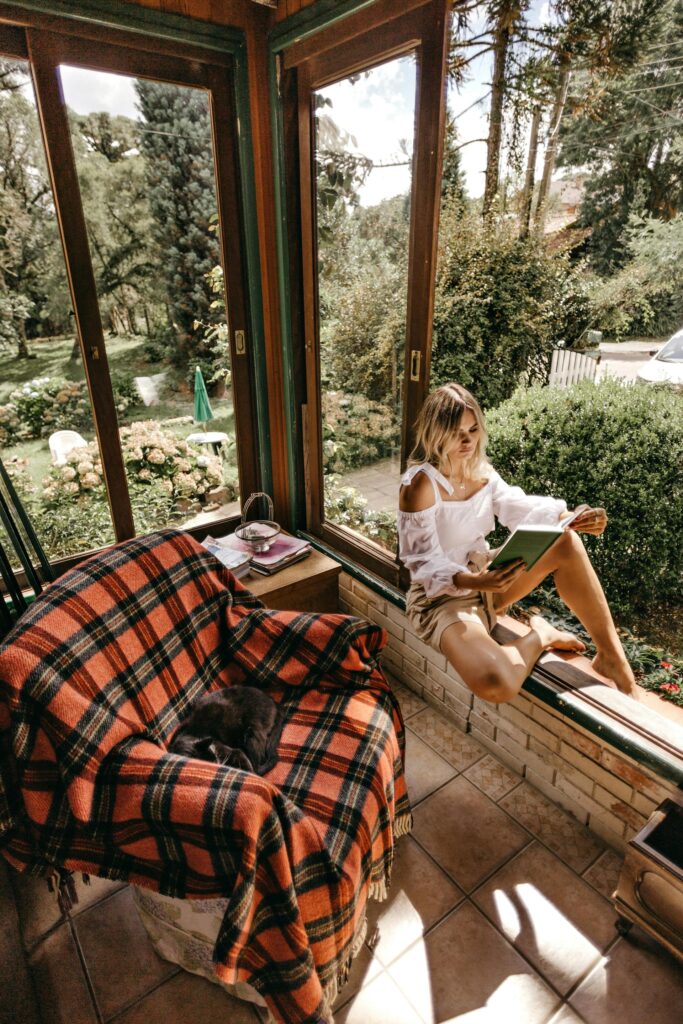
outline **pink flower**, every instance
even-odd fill
[[[660,685],[660,690],[670,693],[674,694],[680,692],[680,686],[675,683],[664,683]]]
[[[672,664],[666,661],[659,662],[661,667],[668,670],[672,668]]]

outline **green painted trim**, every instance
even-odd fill
[[[178,15],[122,3],[117,0],[7,0],[11,6],[29,11],[67,18],[113,28],[118,28],[186,43],[191,43],[222,52],[230,52],[231,46],[239,46],[243,40],[242,31]]]
[[[297,461],[297,414],[295,398],[293,343],[291,327],[291,291],[289,270],[286,189],[285,181],[286,161],[284,146],[284,123],[278,83],[276,57],[271,51],[269,57],[269,93],[274,164],[273,168],[278,279],[282,360],[283,364],[283,403],[285,415],[289,493],[289,518],[293,528],[305,522],[305,513],[297,499],[300,490],[296,471]]]
[[[278,24],[271,32],[269,37],[272,50],[281,50],[299,40],[320,30],[364,8],[372,5],[376,0],[316,0],[315,4],[301,10]]]
[[[632,732],[626,722],[622,727],[614,719],[585,703],[583,699],[572,691],[560,690],[538,673],[532,673],[523,684],[523,689],[554,710],[661,777],[683,787],[683,761],[674,759],[655,744]],[[345,572],[402,610],[406,607],[405,595],[401,592],[307,533],[299,530],[299,536],[305,537],[314,547],[340,562]]]
[[[242,196],[241,208],[247,299],[251,344],[249,351],[254,378],[254,398],[260,474],[264,491],[272,493],[272,467],[267,392],[266,364],[258,234],[246,43],[244,32],[240,29],[221,26],[187,17],[121,3],[115,0],[10,0],[10,4],[16,8],[134,32],[153,37],[195,45],[232,57],[234,70],[235,97],[238,126],[239,177]]]
[[[254,382],[253,395],[257,435],[257,450],[262,489],[267,493],[272,494],[272,461],[267,379],[261,272],[255,188],[255,179],[246,44],[243,33],[239,33],[242,41],[231,48],[234,64],[235,98],[237,116],[238,170],[242,195],[241,209],[247,296],[251,338],[250,355]]]

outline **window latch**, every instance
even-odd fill
[[[241,330],[235,330],[234,341],[235,339],[235,351],[237,355],[246,355],[246,342],[245,331]]]
[[[410,381],[420,381],[421,357],[422,354],[420,350],[411,350],[410,369]]]

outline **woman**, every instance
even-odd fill
[[[448,384],[437,389],[426,400],[416,423],[416,442],[401,486],[398,521],[400,557],[412,575],[406,610],[418,636],[443,653],[476,696],[499,704],[515,697],[543,649],[554,648],[579,652],[586,648],[574,635],[554,628],[539,616],[531,616],[529,633],[501,646],[490,636],[498,612],[528,594],[552,573],[560,597],[586,627],[598,650],[592,666],[623,692],[637,698],[637,686],[617,634],[603,590],[576,530],[600,536],[608,520],[604,509],[585,506],[566,531],[528,571],[521,560],[497,569],[486,568],[492,556],[484,537],[495,527],[494,516],[511,531],[522,522],[556,524],[570,515],[564,501],[525,494],[520,488],[507,485],[485,459],[486,433],[482,412],[473,396],[459,384]]]

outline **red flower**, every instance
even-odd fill
[[[660,685],[660,690],[670,693],[678,693],[680,690],[680,686],[675,683],[664,683]]]
[[[669,670],[673,667],[672,664],[666,661],[662,661],[660,664],[661,667],[665,669]]]

